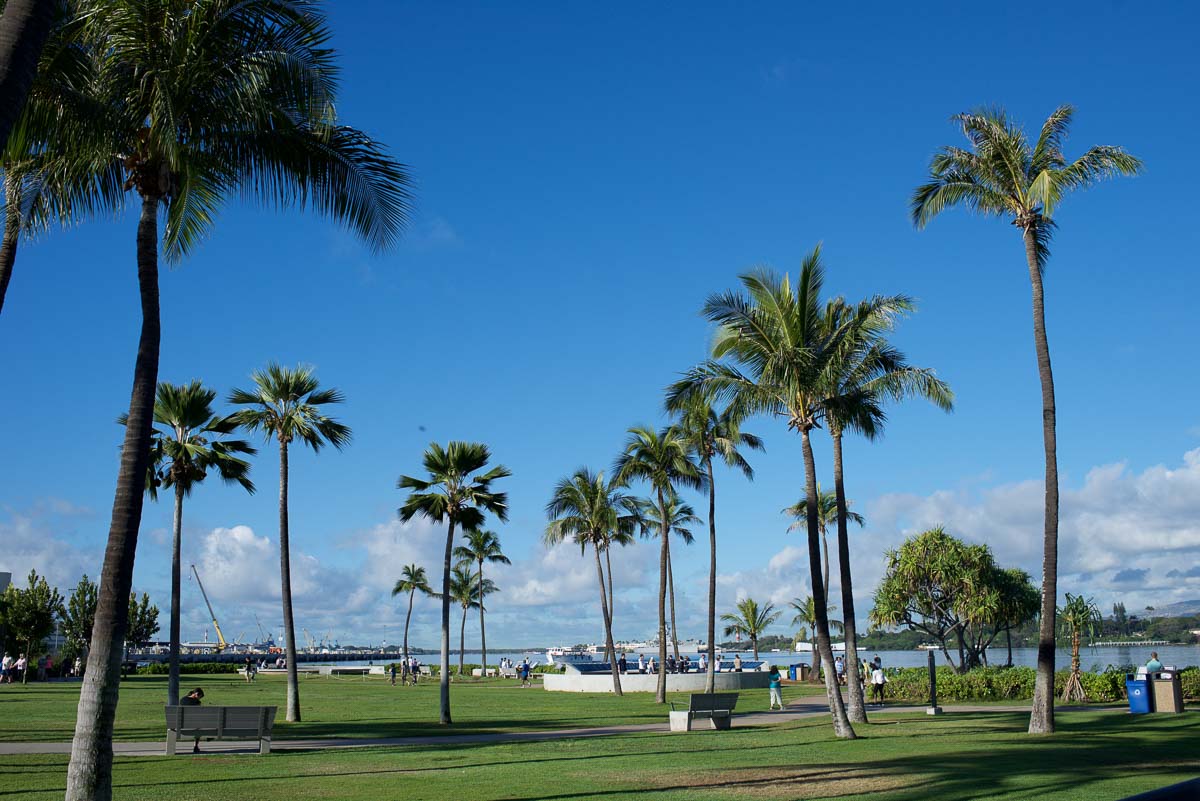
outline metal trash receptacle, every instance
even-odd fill
[[[1170,668],[1152,674],[1151,679],[1152,688],[1153,706],[1155,712],[1170,713],[1180,713],[1184,711],[1181,681],[1177,670]]]
[[[1145,714],[1153,711],[1153,700],[1149,680],[1145,678],[1138,678],[1133,674],[1126,674],[1126,688],[1130,714]]]

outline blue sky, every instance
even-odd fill
[[[348,398],[338,414],[356,433],[349,450],[292,457],[292,536],[304,577],[298,623],[360,641],[398,640],[398,621],[386,589],[401,563],[435,558],[437,531],[395,523],[396,477],[416,470],[429,440],[480,439],[510,468],[511,521],[498,529],[516,565],[498,574],[494,640],[512,645],[599,637],[593,574],[575,552],[545,555],[539,541],[549,487],[577,466],[608,467],[631,423],[661,423],[661,388],[704,355],[712,331],[697,313],[707,294],[733,286],[739,272],[760,263],[795,272],[804,252],[823,241],[830,294],[910,293],[921,305],[896,336],[914,364],[935,367],[959,395],[953,416],[916,403],[894,410],[883,442],[847,446],[848,491],[869,524],[854,540],[861,618],[887,546],[937,521],[1039,575],[1041,439],[1026,273],[1016,230],[955,211],[918,233],[907,220],[907,199],[937,145],[959,141],[948,116],[981,104],[1001,104],[1031,129],[1063,101],[1079,108],[1067,155],[1093,144],[1120,144],[1146,161],[1147,173],[1068,198],[1047,275],[1048,323],[1058,391],[1060,467],[1064,492],[1064,589],[1142,606],[1200,597],[1200,577],[1186,574],[1200,559],[1200,418],[1193,358],[1198,238],[1191,187],[1200,169],[1189,135],[1200,113],[1185,99],[1200,77],[1191,35],[1199,19],[1190,4],[1055,4],[1030,25],[1025,8],[867,4],[844,10],[790,4],[633,7],[355,2],[328,5],[344,74],[340,114],[388,144],[416,176],[416,210],[404,245],[378,258],[321,217],[230,204],[204,246],[162,277],[162,380],[201,379],[224,394],[269,360],[310,363]],[[112,421],[127,403],[138,323],[132,210],[23,245],[0,323],[0,355],[10,387],[0,421],[0,536],[12,547],[1,569],[47,571],[67,588],[82,569],[96,576],[108,520],[120,432]],[[256,463],[256,497],[210,483],[187,503],[184,557],[203,566],[228,635],[274,619],[275,451],[266,447]],[[799,443],[773,420],[747,425],[768,440],[755,482],[720,476],[722,603],[747,592],[781,601],[807,591],[803,558],[779,513],[802,489]],[[135,582],[165,603],[169,504],[147,504]],[[652,553],[640,546],[618,560],[628,616],[618,635],[648,635]],[[704,548],[678,556],[690,634],[699,634]],[[202,631],[198,594],[185,586],[187,636]],[[432,604],[413,629],[417,640],[431,645]],[[818,439],[819,468],[828,482],[828,448]]]

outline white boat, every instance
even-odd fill
[[[578,646],[566,647],[560,646],[548,648],[546,652],[546,664],[550,665],[555,664],[561,665],[572,664],[584,664],[596,661],[592,649],[596,646]]]
[[[794,647],[794,652],[799,653],[812,653],[815,649],[815,644],[810,642],[805,642],[801,641],[796,643]],[[831,643],[831,650],[834,652],[845,652],[846,648],[845,643]]]
[[[618,653],[642,653],[646,654],[657,653],[659,649],[657,638],[645,641],[629,642],[618,642],[614,645]],[[678,647],[679,653],[695,656],[707,652],[707,643],[701,640],[689,639],[678,641]],[[668,640],[668,651],[674,653],[674,643]],[[603,655],[603,646],[599,646],[599,653]],[[721,649],[717,648],[716,652],[720,655]]]

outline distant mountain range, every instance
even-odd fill
[[[1146,613],[1151,617],[1187,617],[1200,615],[1200,599],[1178,602],[1169,605],[1158,607],[1151,613]]]

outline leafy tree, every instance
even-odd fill
[[[659,652],[659,665],[665,665],[667,652],[666,603],[670,555],[669,516],[667,499],[676,494],[676,487],[703,488],[704,478],[692,458],[688,442],[678,426],[670,426],[659,431],[641,426],[630,428],[624,450],[615,462],[614,473],[617,481],[625,486],[635,480],[646,481],[655,492],[660,530],[659,624],[658,630]],[[666,703],[666,671],[659,670],[656,693],[656,703]]]
[[[323,413],[323,407],[343,402],[344,397],[336,388],[322,389],[312,367],[303,364],[291,369],[271,362],[265,370],[254,371],[250,377],[254,387],[250,390],[234,389],[229,396],[229,402],[244,407],[229,417],[233,424],[252,432],[262,432],[268,442],[275,438],[279,447],[279,540],[281,567],[281,593],[287,667],[287,721],[300,721],[300,712],[290,565],[290,532],[288,502],[289,480],[289,447],[293,441],[306,445],[316,453],[328,443],[340,451],[351,441],[351,428]]]
[[[694,533],[690,527],[704,522],[695,515],[693,507],[683,502],[677,494],[673,493],[667,497],[665,510],[659,511],[653,502],[645,499],[639,500],[641,523],[641,532],[644,537],[653,538],[661,535],[663,531],[676,535],[685,545],[691,545],[694,541]],[[668,555],[667,570],[667,579],[671,637],[674,657],[677,662],[680,658],[678,646],[678,634],[676,622],[675,599],[673,580],[673,561]]]
[[[496,564],[511,564],[509,558],[503,554],[499,538],[494,532],[477,529],[464,531],[465,546],[457,546],[453,554],[457,559],[476,563],[478,568],[477,578],[480,586],[486,587],[483,571],[485,562]],[[487,677],[487,652],[486,648],[485,611],[482,603],[477,607],[480,613],[482,669],[481,676]]]
[[[90,638],[92,634],[99,587],[84,574],[70,595],[61,614],[60,631],[66,641],[67,647],[72,653],[85,655],[90,646]]]
[[[0,18],[0,149],[5,145],[26,101],[27,95],[37,72],[40,54],[53,27],[56,15],[64,4],[64,0],[7,0]]]
[[[486,469],[491,457],[490,449],[482,443],[452,441],[445,447],[433,442],[424,454],[423,465],[430,478],[424,479],[402,475],[397,482],[398,489],[411,491],[398,511],[400,521],[407,522],[420,515],[433,521],[448,523],[440,598],[442,602],[441,627],[442,631],[440,672],[440,723],[451,724],[449,680],[449,653],[450,591],[454,536],[457,527],[470,530],[483,527],[486,513],[492,513],[501,521],[507,520],[507,494],[493,490],[492,483],[512,474],[503,464]]]
[[[1038,589],[1033,585],[1029,574],[1018,568],[1009,568],[1001,571],[997,577],[1000,589],[995,625],[1004,627],[1007,650],[1006,666],[1012,667],[1012,629],[1017,628],[1037,617],[1040,600]]]
[[[126,187],[141,201],[135,252],[142,320],[121,460],[103,569],[87,680],[81,693],[66,793],[66,801],[107,801],[111,796],[111,733],[119,692],[121,653],[143,501],[142,491],[149,455],[161,336],[158,281],[159,215],[166,217],[161,244],[168,260],[180,261],[212,228],[220,205],[233,195],[279,207],[309,205],[350,228],[378,250],[393,245],[404,225],[409,201],[406,171],[366,134],[341,124],[335,110],[338,73],[328,31],[315,0],[244,0],[235,4],[204,0],[78,0],[87,41],[96,45],[99,68],[95,91],[104,109],[105,146],[79,154],[89,170],[99,152],[126,172]],[[288,720],[299,718],[298,703],[289,703]],[[64,128],[59,135],[68,142],[74,131]]]
[[[1086,633],[1089,637],[1094,637],[1096,632],[1102,624],[1102,618],[1099,610],[1092,599],[1066,593],[1066,602],[1058,611],[1058,620],[1065,634],[1070,637],[1072,650],[1071,671],[1061,697],[1064,702],[1085,702],[1087,697],[1080,680],[1080,660],[1079,655],[1081,636]]]
[[[415,564],[408,564],[402,570],[401,577],[394,586],[392,592],[393,597],[402,594],[408,593],[408,608],[405,623],[403,645],[403,656],[406,665],[409,659],[408,642],[408,633],[411,620],[414,596],[418,592],[430,596],[436,596],[429,584],[425,569]]]
[[[160,382],[157,389],[152,434],[152,452],[147,479],[147,493],[156,500],[159,487],[174,490],[169,646],[168,705],[177,705],[179,700],[179,677],[181,582],[181,541],[184,498],[211,473],[215,472],[227,483],[238,483],[250,494],[256,490],[249,477],[250,465],[238,454],[253,454],[257,451],[243,440],[227,438],[239,427],[233,416],[221,417],[214,414],[211,406],[218,393],[202,386],[200,380],[183,385]]]
[[[759,658],[758,649],[758,640],[765,630],[781,616],[782,612],[769,603],[761,607],[751,598],[743,598],[736,603],[736,613],[726,613],[721,616],[722,622],[726,624],[724,631],[725,636],[735,635],[739,637],[745,637],[750,640],[755,661]]]
[[[19,644],[29,660],[33,660],[44,651],[43,640],[54,632],[55,620],[61,613],[63,600],[57,589],[50,586],[45,578],[31,570],[28,579],[28,588],[20,589],[13,583],[5,590],[2,607],[3,617],[0,622],[7,631],[7,637]],[[22,683],[27,683],[28,670],[22,675]]]
[[[1116,628],[1116,634],[1123,636],[1128,636],[1129,632],[1129,617],[1123,602],[1113,603],[1113,617]]]
[[[705,692],[714,693],[716,664],[716,586],[717,564],[716,533],[716,496],[713,460],[717,457],[728,466],[740,471],[748,480],[753,480],[753,471],[740,449],[765,450],[762,440],[754,435],[741,430],[742,419],[729,407],[719,411],[714,407],[710,396],[700,393],[685,401],[683,406],[677,411],[680,426],[706,479],[709,498],[708,524],[710,545],[707,628],[708,663]]]
[[[550,548],[570,538],[584,554],[591,545],[595,557],[605,635],[605,651],[613,680],[614,694],[623,695],[613,635],[612,577],[611,562],[608,563],[608,587],[606,592],[605,563],[601,561],[601,552],[608,554],[613,544],[628,540],[641,519],[637,500],[622,493],[618,481],[606,481],[603,472],[593,473],[584,467],[557,483],[545,510],[549,521],[544,534],[544,542]]]
[[[1056,225],[1054,214],[1064,195],[1073,190],[1086,188],[1108,177],[1137,174],[1142,168],[1141,161],[1114,146],[1094,146],[1069,164],[1061,150],[1075,111],[1069,104],[1057,108],[1044,123],[1036,141],[1031,145],[1022,127],[1009,120],[1002,109],[983,109],[953,117],[968,141],[968,148],[943,146],[931,160],[929,181],[915,189],[911,203],[912,221],[920,229],[946,209],[959,205],[986,216],[1008,219],[1021,233],[1031,286],[1035,350],[1042,395],[1042,415],[1045,458],[1045,496],[1043,570],[1038,667],[1029,733],[1054,732],[1054,666],[1057,581],[1059,494],[1057,472],[1055,391],[1045,324],[1043,276],[1050,256],[1049,244]]]
[[[155,633],[159,631],[158,619],[159,615],[159,609],[150,603],[149,595],[144,592],[139,603],[136,593],[131,593],[129,601],[128,623],[126,629],[126,644],[127,648],[135,647],[152,639]]]

